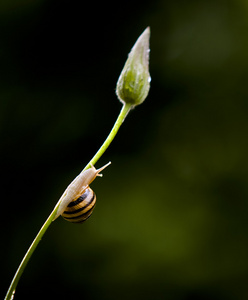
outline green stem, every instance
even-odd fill
[[[91,160],[85,168],[84,170],[85,170],[91,167],[91,165],[95,165],[96,163],[99,159],[104,153],[107,149],[112,141],[116,135],[121,125],[125,119],[125,118],[132,107],[132,105],[128,104],[124,104],[118,117],[111,131],[99,150],[98,151]]]
[[[5,300],[10,300],[14,298],[15,291],[20,278],[28,262],[40,241],[46,231],[52,222],[59,206],[59,201],[54,209],[41,228],[28,250],[20,264],[14,276],[10,286],[5,297]],[[129,104],[124,104],[118,117],[110,133],[99,150],[87,165],[84,170],[90,168],[91,164],[94,165],[104,153],[116,135],[120,127],[128,113],[133,106]]]
[[[20,278],[28,262],[36,248],[42,237],[48,228],[52,221],[55,215],[56,210],[53,210],[53,211],[45,222],[41,228],[39,232],[30,246],[22,260],[14,276],[5,298],[5,300],[9,300],[14,298],[15,291]]]

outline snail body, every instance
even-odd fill
[[[96,169],[92,164],[91,168],[81,172],[71,183],[67,188],[61,197],[58,203],[58,208],[55,216],[53,220],[57,219],[60,215],[62,215],[67,208],[70,203],[74,202],[82,196],[89,187],[89,186],[92,182],[97,176],[103,176],[99,173],[108,166],[111,162],[109,162],[109,163],[98,169]],[[86,202],[85,202],[81,205],[85,205]],[[94,209],[92,209],[91,214],[93,210]],[[90,190],[93,192],[91,189]]]

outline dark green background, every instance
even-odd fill
[[[30,244],[67,185],[83,168],[98,149],[109,132],[121,108],[115,94],[115,85],[132,45],[147,26],[151,26],[151,50],[150,69],[152,80],[149,96],[143,104],[131,112],[113,143],[98,163],[97,168],[111,160],[113,164],[104,171],[104,177],[95,181],[92,186],[97,195],[97,207],[92,217],[84,225],[73,225],[60,218],[48,230],[21,278],[15,299],[126,299],[162,299],[171,300],[212,299],[242,300],[248,298],[248,142],[248,4],[246,0],[174,0],[88,2],[61,0],[1,0],[0,5],[0,61],[1,217],[1,299],[5,293],[17,267]]]

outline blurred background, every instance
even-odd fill
[[[30,261],[19,283],[15,299],[32,299],[37,296],[49,299],[147,299],[186,300],[192,299],[221,300],[248,299],[248,158],[247,132],[248,128],[248,2],[244,0],[178,0],[126,1],[122,2],[104,1],[97,3],[72,0],[1,0],[0,5],[0,70],[1,208],[1,250],[0,291],[3,298],[21,259],[68,184],[82,170],[104,141],[115,121],[121,107],[115,95],[115,85],[130,50],[138,37],[147,26],[151,27],[151,56],[150,60],[151,90],[145,102],[130,113],[115,139],[96,167],[100,167],[111,160],[113,164],[105,170],[103,178],[95,180],[92,186],[97,195],[97,206],[91,218],[83,225],[74,225],[60,218],[49,228]]]

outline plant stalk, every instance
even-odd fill
[[[124,122],[125,118],[129,112],[132,107],[132,105],[130,104],[123,104],[123,106],[119,115],[111,131],[106,139],[98,151],[91,160],[85,168],[84,170],[88,169],[92,166],[90,165],[95,165],[96,163],[99,159],[104,153],[107,149],[112,141],[116,135],[122,123]]]
[[[39,243],[48,228],[52,222],[55,216],[60,203],[59,200],[54,209],[45,222],[27,251],[20,264],[14,276],[6,295],[4,300],[13,300],[17,285],[24,270],[28,262]],[[132,105],[128,104],[124,104],[119,115],[110,133],[98,151],[84,169],[85,170],[91,167],[91,164],[94,165],[104,153],[116,135],[122,123],[132,107]]]

